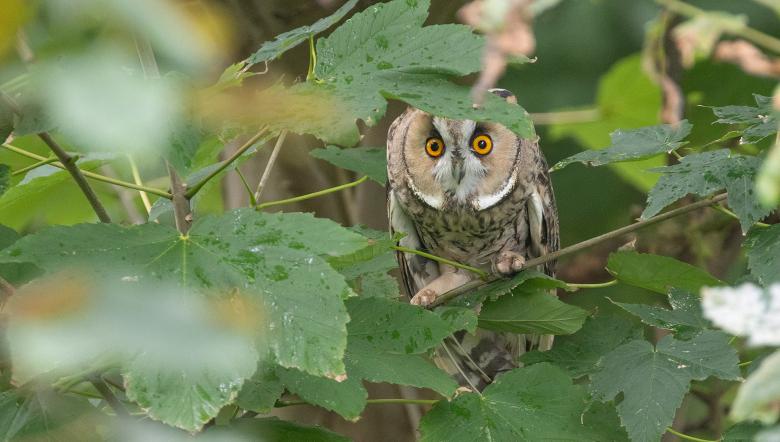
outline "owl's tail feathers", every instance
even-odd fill
[[[477,330],[476,335],[470,335],[463,332],[458,333],[445,340],[437,351],[434,361],[438,367],[455,377],[461,386],[470,388],[476,391],[481,391],[498,376],[507,371],[520,367],[519,357],[524,353],[533,349],[544,351],[549,350],[552,346],[554,335],[523,335]]]

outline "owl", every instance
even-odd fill
[[[466,120],[454,120],[433,116],[419,109],[409,108],[393,122],[388,133],[387,149],[388,171],[388,214],[391,231],[405,234],[398,245],[423,251],[490,272],[507,276],[522,270],[526,260],[559,249],[558,216],[546,162],[536,139],[523,139],[501,124]],[[480,330],[476,335],[456,334],[444,342],[435,359],[438,365],[457,378],[462,385],[480,390],[499,374],[517,367],[519,357],[531,344],[546,350],[552,343],[552,337],[531,337]],[[414,254],[397,252],[403,285],[413,304],[426,306],[444,293],[477,277],[471,272],[433,261]],[[508,91],[494,88],[491,92],[516,105],[516,98]],[[542,270],[553,276],[555,263],[549,262]]]

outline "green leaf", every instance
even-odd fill
[[[762,361],[760,367],[748,377],[740,387],[731,409],[731,417],[737,421],[750,420],[757,420],[766,424],[774,424],[780,415],[777,404],[780,399],[780,351],[777,351]]]
[[[692,380],[703,380],[711,376],[727,380],[736,380],[740,379],[737,354],[728,344],[729,336],[717,331],[705,331],[688,341],[679,341],[670,336],[664,337],[655,348],[649,342],[637,340],[621,345],[602,358],[599,364],[600,370],[591,377],[593,390],[601,400],[610,400],[622,392],[623,400],[616,406],[621,422],[634,442],[657,441],[672,423],[676,409],[680,406]]]
[[[466,308],[449,306],[442,306],[435,309],[434,312],[440,316],[444,320],[450,323],[451,328],[454,330],[465,330],[472,334],[476,332],[478,318],[476,313],[474,310]]]
[[[520,107],[492,94],[486,95],[484,105],[477,110],[471,106],[470,88],[447,81],[451,76],[463,76],[479,70],[484,39],[472,33],[469,27],[461,25],[439,25],[423,27],[430,0],[394,0],[374,6],[353,16],[326,38],[318,40],[316,48],[318,56],[314,81],[297,84],[285,92],[285,109],[264,112],[256,117],[274,127],[309,133],[334,144],[351,147],[360,140],[355,121],[360,118],[369,126],[374,126],[385,113],[388,99],[397,99],[430,113],[451,118],[500,122],[522,137],[533,138],[535,134],[528,114]],[[261,100],[268,102],[278,101],[280,89],[261,93]],[[447,54],[458,53],[457,61]]]
[[[662,107],[660,89],[648,76],[642,67],[643,59],[641,54],[634,54],[616,62],[600,80],[596,100],[598,119],[592,122],[578,123],[555,124],[550,127],[550,135],[557,140],[568,136],[573,137],[588,149],[598,149],[610,144],[609,134],[618,129],[636,128],[658,124],[658,109]],[[643,192],[649,190],[657,182],[657,176],[646,170],[651,167],[663,166],[666,160],[659,156],[638,161],[610,164],[609,167],[628,183]]]
[[[741,422],[728,429],[723,435],[722,442],[754,442],[756,434],[766,427],[757,422]]]
[[[373,297],[394,299],[398,299],[401,295],[400,288],[395,277],[383,272],[374,272],[370,273],[365,273],[352,279],[348,280],[351,288],[360,295],[364,297]]]
[[[687,120],[683,120],[677,125],[659,125],[624,131],[618,130],[610,134],[612,142],[610,146],[604,149],[584,151],[560,161],[553,166],[553,170],[559,170],[575,162],[579,162],[589,166],[599,166],[612,163],[645,159],[664,153],[670,153],[688,143],[681,141],[690,134],[692,126]]]
[[[552,440],[576,440],[581,441],[610,440],[620,429],[613,429],[606,434],[602,423],[595,419],[581,423],[580,418],[584,411],[586,399],[585,391],[581,386],[573,385],[571,380],[563,371],[549,364],[539,364],[532,366],[513,370],[500,376],[480,394],[476,393],[461,394],[451,401],[440,401],[422,419],[420,429],[422,441],[444,441],[451,442],[484,440],[507,441]],[[626,440],[624,433],[618,440]]]
[[[202,130],[197,123],[190,121],[172,129],[170,136],[170,147],[166,154],[166,158],[175,169],[182,175],[186,176],[191,170],[193,166],[195,157],[198,152],[203,136]]]
[[[316,158],[324,160],[336,166],[365,175],[382,186],[386,185],[387,179],[387,168],[386,151],[384,148],[368,147],[359,147],[343,149],[332,145],[322,149],[315,149],[310,151],[310,155]]]
[[[504,295],[496,300],[485,302],[479,315],[479,327],[484,329],[514,333],[520,333],[563,335],[572,334],[581,328],[589,313],[581,308],[564,303],[546,290],[528,290],[527,286],[523,285],[514,289],[511,294]]]
[[[10,390],[0,393],[0,439],[5,441],[18,440],[74,440],[97,441],[103,440],[98,433],[97,428],[107,424],[104,415],[91,405],[87,399],[63,395],[44,389],[26,389],[24,390]]]
[[[0,264],[0,276],[13,285],[20,285],[27,282],[39,273],[35,266],[28,264],[10,263],[8,264]],[[17,241],[21,236],[14,230],[0,224],[0,250],[7,248]]]
[[[0,104],[0,144],[5,143],[5,142],[13,130],[14,122],[14,113],[3,100]]]
[[[328,220],[318,219],[306,214],[268,214],[242,208],[217,217],[203,217],[195,222],[186,238],[171,228],[155,224],[127,227],[100,224],[50,228],[24,238],[8,250],[0,251],[0,262],[30,262],[48,271],[81,265],[97,272],[114,272],[106,263],[123,264],[122,275],[132,275],[144,279],[177,280],[181,285],[214,289],[237,287],[248,290],[248,295],[257,296],[264,306],[269,344],[280,364],[318,375],[337,376],[344,373],[342,358],[346,342],[347,313],[342,301],[351,292],[341,275],[334,271],[320,256],[348,254],[367,246],[367,239]]]
[[[315,376],[293,369],[286,369],[279,367],[276,371],[287,390],[309,403],[335,412],[349,420],[357,420],[365,406],[368,394],[357,376],[351,376],[340,382],[330,379]]]
[[[288,31],[277,36],[274,40],[263,43],[259,50],[252,54],[247,61],[248,66],[266,61],[270,61],[279,57],[285,52],[297,46],[315,35],[320,33],[326,30],[338,22],[350,11],[356,6],[358,0],[349,0],[331,15],[323,18],[311,25],[301,27]]]
[[[566,288],[566,283],[558,280],[546,274],[533,270],[524,270],[515,275],[510,278],[502,278],[478,288],[472,292],[458,298],[449,304],[455,306],[459,306],[471,308],[479,305],[487,299],[496,299],[518,287],[527,284],[530,288],[543,289]]]
[[[629,341],[642,338],[642,329],[627,320],[620,317],[601,316],[593,318],[588,318],[582,328],[572,335],[557,337],[553,349],[546,351],[532,351],[521,356],[521,361],[527,365],[548,362],[566,371],[572,378],[576,378],[595,373],[597,369],[597,364],[601,357],[610,352],[617,347]]]
[[[777,270],[780,260],[780,223],[764,229],[757,229],[749,235],[745,243],[747,250],[748,265],[752,274],[758,278],[761,283],[767,286],[774,282],[780,282],[780,274]]]
[[[253,376],[245,381],[242,388],[237,397],[236,404],[243,409],[254,411],[260,413],[266,413],[271,410],[284,391],[284,386],[281,380],[277,374],[276,365],[270,361],[270,358],[262,358]]]
[[[649,193],[646,208],[642,214],[642,219],[650,218],[666,207],[688,194],[693,194],[704,197],[724,188],[728,191],[728,205],[737,213],[744,234],[757,221],[769,214],[770,210],[763,207],[756,199],[754,188],[755,177],[762,161],[756,157],[733,154],[727,149],[688,155],[678,164],[651,170],[663,174],[656,185]]]
[[[296,441],[319,442],[349,442],[347,438],[319,427],[311,427],[299,425],[273,417],[264,418],[242,418],[232,421],[230,426],[212,426],[200,437],[208,441]]]
[[[753,95],[757,105],[755,107],[747,106],[734,106],[712,107],[713,112],[718,119],[714,123],[729,124],[736,124],[746,126],[742,134],[741,142],[754,144],[775,133],[778,131],[778,122],[775,116],[772,106],[772,98],[755,94]]]
[[[659,328],[672,330],[677,337],[687,337],[711,326],[703,316],[700,299],[698,295],[683,290],[671,288],[668,295],[671,310],[659,307],[641,304],[630,304],[611,301],[631,314],[639,317],[646,324]]]
[[[10,171],[11,173],[10,167],[4,164],[0,164],[0,197],[7,191],[10,186]]]
[[[632,251],[623,251],[610,254],[607,266],[607,271],[620,281],[626,284],[647,289],[658,293],[665,294],[673,287],[696,293],[704,286],[719,286],[725,284],[705,271],[686,263],[668,257],[649,254],[644,254]]]

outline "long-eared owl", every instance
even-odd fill
[[[536,139],[524,139],[498,123],[440,118],[410,107],[389,128],[387,147],[388,171],[388,209],[391,231],[405,233],[399,245],[427,252],[489,272],[509,275],[522,269],[526,260],[558,249],[559,240],[558,217],[546,162]],[[480,389],[501,373],[517,366],[517,359],[529,343],[544,349],[552,344],[551,336],[531,338],[524,336],[478,330],[477,335],[457,334],[445,341],[436,358],[438,365],[459,379],[462,385]],[[398,259],[404,286],[413,304],[428,305],[440,295],[477,277],[471,272],[438,263],[415,254],[399,252]],[[511,103],[516,103],[515,97],[505,89],[491,90]],[[551,276],[554,272],[554,263],[548,263],[542,269]]]

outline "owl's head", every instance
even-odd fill
[[[527,152],[530,141],[523,142],[518,136],[501,124],[468,120],[454,120],[433,116],[418,109],[411,108],[398,118],[391,129],[388,144],[388,152],[391,180],[403,178],[417,197],[431,207],[438,208],[453,204],[468,205],[477,210],[484,210],[498,203],[516,187],[520,168],[517,163],[530,160],[532,152]],[[515,98],[501,89],[498,93],[511,102]]]

